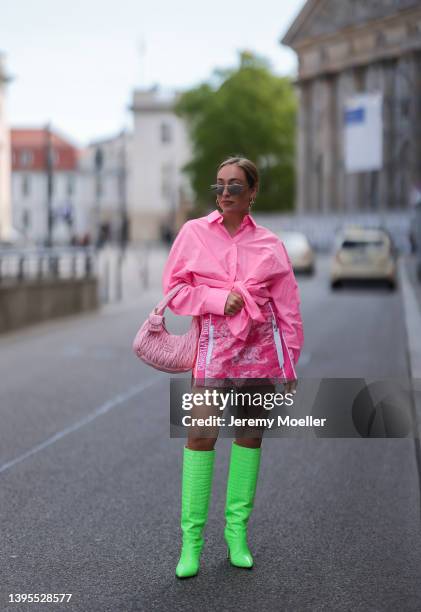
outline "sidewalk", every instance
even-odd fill
[[[421,283],[417,277],[417,261],[414,255],[409,255],[405,257],[406,270],[407,268],[408,277],[410,281],[416,297],[420,311],[421,313]]]
[[[412,379],[413,389],[414,414],[418,433],[418,438],[421,438],[421,284],[418,280],[416,272],[416,261],[414,256],[406,256],[399,259],[399,267],[402,297],[405,315],[405,319],[408,343],[408,356],[410,375]],[[417,445],[417,460],[420,464],[421,458],[420,447]]]
[[[106,247],[100,251],[98,259],[98,270],[100,297],[101,304],[109,304],[122,301],[130,301],[135,300],[148,290],[161,289],[162,272],[168,255],[169,248],[164,245],[156,244],[146,247],[128,247],[121,260],[120,250],[113,246]]]
[[[414,256],[404,256],[399,259],[399,264],[401,287],[408,341],[408,352],[411,377],[421,380],[421,283],[418,282],[416,271],[416,261]]]

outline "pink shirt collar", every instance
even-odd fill
[[[212,223],[212,222],[216,221],[219,223],[221,223],[223,219],[223,215],[221,214],[219,210],[216,209],[206,216],[208,223]],[[254,227],[256,227],[256,223],[253,218],[248,212],[244,217],[243,220],[242,224],[244,224],[244,221],[248,222]]]

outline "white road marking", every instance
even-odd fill
[[[162,380],[162,378],[155,376],[151,380],[135,386],[107,401],[82,419],[58,432],[43,442],[39,444],[17,457],[7,462],[0,466],[0,473],[4,472],[29,457],[53,444],[59,440],[90,423],[98,417],[108,412],[117,406],[127,401],[138,394]]]

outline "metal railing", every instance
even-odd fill
[[[0,249],[0,284],[10,280],[22,282],[28,280],[42,280],[88,278],[96,275],[97,254],[94,247],[40,247],[22,248],[9,247]]]

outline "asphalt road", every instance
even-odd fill
[[[421,559],[419,483],[414,439],[265,439],[255,507],[250,523],[249,540],[256,562],[251,572],[229,566],[223,540],[223,512],[230,440],[222,437],[218,442],[212,500],[200,573],[193,579],[178,581],[174,573],[180,545],[179,525],[182,439],[169,439],[169,376],[152,370],[137,361],[130,348],[134,333],[160,294],[153,290],[134,304],[106,308],[100,313],[60,320],[0,338],[0,509],[0,610],[61,610],[91,612],[121,612],[159,610],[246,610],[259,609],[289,611],[419,611],[421,607]],[[298,369],[299,377],[360,377],[372,379],[407,376],[406,338],[401,295],[379,288],[348,288],[333,294],[328,287],[326,259],[321,259],[315,278],[299,278],[306,343]],[[72,593],[69,604],[9,604],[9,593]]]

